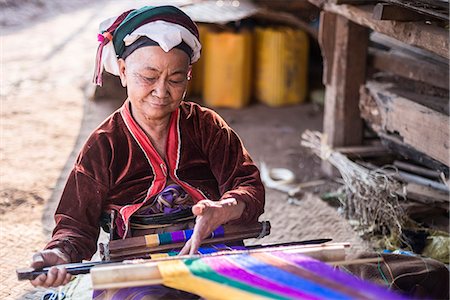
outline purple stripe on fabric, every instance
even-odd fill
[[[400,295],[369,282],[364,281],[356,277],[338,270],[333,269],[332,267],[320,261],[315,260],[309,257],[298,254],[281,252],[282,251],[276,251],[269,254],[280,258],[321,276],[329,279],[333,281],[349,287],[355,290],[359,291],[367,297],[375,299],[389,299],[395,300],[408,299]]]
[[[185,232],[183,231],[176,231],[171,233],[172,239],[172,243],[186,242]]]
[[[267,291],[290,297],[304,299],[321,299],[304,293],[300,292],[302,291],[295,290],[287,286],[281,285],[270,281],[264,278],[259,277],[247,271],[232,263],[229,259],[224,257],[219,259],[215,259],[212,257],[203,258],[204,262],[208,264],[214,271],[221,275],[244,283]]]
[[[103,299],[104,295],[106,292],[106,290],[93,290],[92,299],[95,300],[96,298],[100,299],[98,300]],[[99,297],[103,296],[102,297],[102,298]]]
[[[232,250],[246,250],[248,249],[244,246],[231,246]]]
[[[134,287],[130,288],[125,288],[116,290],[112,296],[110,300],[116,300],[131,299],[133,299],[129,297],[132,297],[134,293],[138,292],[139,291],[139,287]]]

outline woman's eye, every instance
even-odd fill
[[[183,83],[184,80],[182,79],[173,79],[169,80],[169,81],[174,84],[178,84]]]

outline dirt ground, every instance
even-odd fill
[[[52,7],[50,1],[37,8],[28,1],[21,1],[32,11],[28,15],[18,9],[18,5],[7,5],[9,1],[2,3],[1,27],[1,63],[0,194],[1,248],[0,299],[39,299],[43,289],[35,289],[27,282],[17,282],[14,269],[29,265],[32,254],[42,248],[50,236],[53,223],[52,217],[68,172],[79,149],[89,133],[95,127],[120,104],[121,99],[94,102],[89,99],[92,94],[91,78],[96,46],[96,32],[99,21],[133,6],[140,6],[144,1],[101,1],[91,4],[87,1],[78,0],[76,5],[68,5],[69,9],[60,4],[72,1],[53,1],[59,4]],[[306,129],[321,130],[322,110],[311,104],[306,104],[281,108],[269,108],[260,104],[254,104],[242,110],[216,109],[239,134],[256,162],[266,162],[269,167],[282,167],[293,170],[299,183],[322,177],[319,160],[300,146],[300,135]],[[308,194],[296,205],[288,204],[285,194],[267,188],[265,214],[260,218],[272,222],[272,234],[260,242],[265,243],[290,241],[330,237],[335,241],[352,243],[354,251],[369,249],[368,245],[355,234],[349,225],[338,213],[336,208],[329,205],[315,195]],[[30,23],[18,22],[22,18]]]

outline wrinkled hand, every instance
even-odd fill
[[[206,238],[216,229],[220,226],[230,221],[240,217],[245,207],[244,202],[238,202],[233,198],[229,198],[218,201],[204,200],[200,201],[192,207],[192,211],[196,218],[196,222],[192,236],[186,243],[178,255],[192,254],[196,254],[200,246],[202,240]]]
[[[65,264],[70,262],[69,258],[59,249],[55,248],[56,249],[44,250],[33,255],[33,261],[31,267],[35,269],[40,269],[49,266],[53,266],[48,272],[47,274],[42,274],[30,281],[32,285],[36,287],[40,286],[48,288],[49,287],[55,287],[67,284],[71,278],[71,274],[68,274],[65,268],[60,268],[54,265]]]

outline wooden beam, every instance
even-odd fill
[[[380,123],[372,127],[376,130],[388,133],[396,133],[403,139],[403,143],[407,144],[424,153],[436,160],[448,166],[450,162],[449,154],[450,140],[449,127],[450,129],[450,118],[443,114],[390,91],[391,84],[384,84],[371,81],[361,87],[361,107],[366,106],[372,106],[368,102],[376,103],[377,109],[370,109],[372,110],[361,115],[368,117],[369,121],[375,121],[369,117],[373,114]]]
[[[326,11],[338,14],[360,25],[368,27],[373,30],[387,35],[400,41],[435,53],[445,58],[449,58],[449,43],[448,30],[437,26],[420,23],[407,22],[385,21],[372,20],[373,5],[362,6],[340,5],[325,3],[322,8]]]
[[[374,6],[372,17],[375,20],[384,20],[407,21],[418,21],[428,19],[424,15],[408,9],[395,5],[384,3],[379,3]]]
[[[393,51],[389,52],[372,48],[369,51],[369,63],[376,69],[389,72],[396,75],[406,78],[419,81],[448,90],[449,88],[449,70],[447,65],[436,62],[421,60],[417,59],[417,57],[406,55]]]
[[[336,31],[336,19],[337,15],[333,13],[322,11],[320,14],[320,22],[318,36],[318,41],[320,46],[323,59],[323,84],[327,85],[331,83],[332,67],[333,67],[334,51]]]

